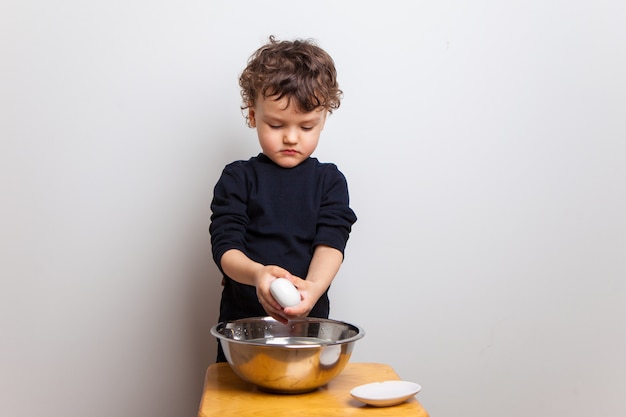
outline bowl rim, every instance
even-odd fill
[[[327,318],[305,317],[302,318],[290,319],[287,324],[282,323],[270,316],[257,316],[233,320],[223,321],[211,327],[210,333],[219,339],[224,341],[257,346],[263,346],[275,348],[297,348],[301,349],[318,348],[324,346],[339,345],[346,344],[357,341],[365,336],[365,330],[360,326],[347,322],[339,320]],[[348,326],[356,329],[358,333],[351,337],[334,341],[306,344],[275,344],[269,345],[265,343],[257,342],[249,340],[243,340],[228,338],[217,330],[229,324],[234,324],[239,322],[254,321],[254,320],[267,322],[273,325],[279,325],[288,326],[292,324],[311,322],[322,322],[339,324]]]

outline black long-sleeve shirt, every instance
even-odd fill
[[[262,154],[245,161],[236,161],[226,166],[214,190],[210,230],[213,258],[222,272],[221,257],[227,250],[238,249],[255,261],[265,265],[279,265],[297,277],[305,278],[316,246],[321,244],[335,248],[343,253],[352,227],[357,218],[350,207],[346,178],[333,163],[320,163],[316,158],[309,158],[294,168],[282,168]],[[235,282],[225,274],[220,309],[220,321],[267,315],[257,299],[255,287]],[[311,311],[310,316],[327,318],[329,314],[329,302],[327,291]]]

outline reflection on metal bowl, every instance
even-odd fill
[[[312,391],[326,384],[341,372],[349,361],[355,342],[364,336],[364,329],[348,323],[329,319],[307,318],[292,320],[287,324],[283,324],[270,317],[255,317],[239,320],[219,323],[211,329],[211,334],[219,339],[229,364],[241,378],[256,385],[262,390],[279,393],[300,393]]]

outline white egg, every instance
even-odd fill
[[[286,307],[292,307],[297,305],[301,302],[301,297],[299,292],[295,286],[286,278],[278,278],[272,282],[270,286],[270,291],[272,295],[281,306]]]

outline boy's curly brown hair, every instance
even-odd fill
[[[244,111],[254,106],[259,95],[264,98],[273,97],[276,101],[286,97],[289,103],[294,100],[299,111],[307,113],[322,106],[331,113],[339,107],[343,92],[339,89],[334,62],[330,55],[321,48],[312,40],[277,41],[274,36],[270,36],[268,43],[257,50],[249,59],[247,66],[241,74],[239,80],[243,102],[241,109]],[[246,118],[249,126],[248,114]]]

